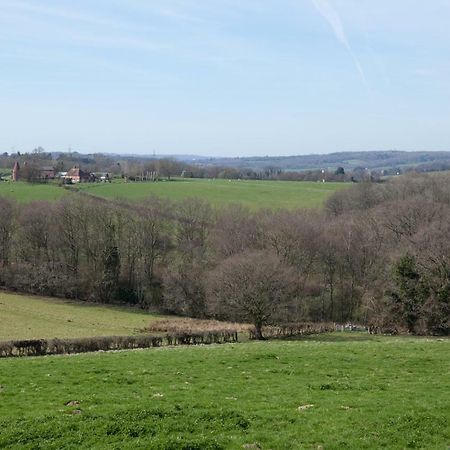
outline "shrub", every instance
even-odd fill
[[[221,330],[220,331],[188,334],[189,333],[176,333],[163,336],[148,335],[128,336],[114,336],[96,337],[72,339],[57,339],[23,340],[0,342],[0,358],[9,357],[36,356],[46,355],[65,354],[131,349],[159,347],[166,345],[190,345],[237,342],[238,338],[238,333],[234,330],[225,331]]]

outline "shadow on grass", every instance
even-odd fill
[[[358,333],[336,333],[318,334],[289,339],[287,340],[313,341],[316,342],[353,342],[372,341],[377,340],[378,336],[371,335],[367,333]]]

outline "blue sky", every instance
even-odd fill
[[[450,0],[76,0],[0,0],[0,151],[30,150],[39,145],[54,151],[71,148],[83,152],[95,151],[129,153],[196,154],[216,156],[281,155],[357,150],[401,149],[406,150],[450,150]]]

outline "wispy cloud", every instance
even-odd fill
[[[332,29],[337,40],[346,48],[354,62],[357,71],[363,83],[369,92],[370,94],[370,88],[365,73],[361,64],[354,52],[347,37],[340,15],[328,0],[311,0],[319,13],[328,23]]]
[[[90,14],[84,14],[72,9],[64,8],[55,8],[40,4],[35,4],[25,1],[19,0],[9,1],[5,0],[0,6],[4,9],[8,9],[12,11],[18,11],[21,13],[29,13],[55,17],[70,20],[76,22],[82,22],[94,25],[103,25],[121,27],[125,25],[130,25],[123,22],[102,17],[96,17]]]

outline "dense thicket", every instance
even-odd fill
[[[369,325],[374,329],[420,333],[449,334],[450,262],[450,177],[413,175],[399,178],[385,184],[361,183],[330,198],[324,211],[261,211],[253,213],[237,205],[214,210],[206,203],[193,199],[174,204],[154,197],[138,203],[112,202],[75,194],[56,203],[38,202],[22,205],[0,198],[0,282],[2,286],[28,292],[102,302],[120,301],[194,317],[214,317],[239,321],[251,321],[260,329],[264,324],[303,321],[355,321]]]

